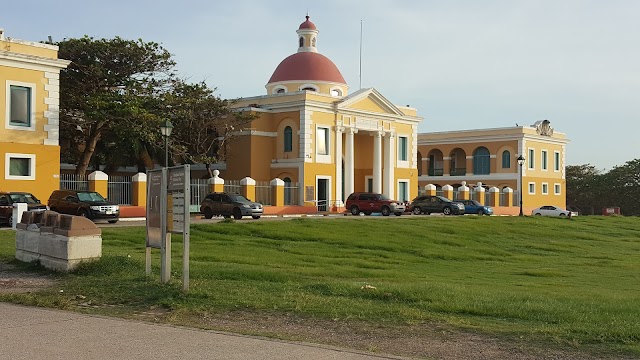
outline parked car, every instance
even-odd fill
[[[457,200],[463,204],[465,208],[464,213],[467,214],[490,215],[494,214],[493,213],[493,208],[490,206],[482,205],[476,200]]]
[[[551,216],[568,217],[575,216],[578,214],[555,206],[549,205],[545,205],[547,206],[542,206],[533,210],[531,215],[540,216]]]
[[[393,212],[396,216],[400,216],[405,212],[406,208],[405,203],[395,200],[393,200],[382,194],[366,192],[357,192],[349,195],[346,202],[346,209],[348,209],[352,215],[359,215],[361,211],[366,215],[370,215],[373,213],[380,213],[384,216],[388,216]]]
[[[442,196],[423,195],[414,199],[411,203],[409,209],[413,215],[437,213],[442,213],[445,215],[462,215],[465,211],[465,206],[460,202],[451,200]]]
[[[13,203],[27,203],[27,211],[42,211],[47,210],[47,206],[41,203],[40,200],[30,193],[26,192],[0,192],[0,223],[12,225],[13,221]]]
[[[252,216],[253,219],[259,219],[263,214],[264,209],[262,204],[257,202],[252,201],[239,194],[223,193],[209,193],[201,203],[200,211],[206,219],[210,219],[214,216],[223,216],[227,218],[233,217],[238,220],[245,216]]]
[[[48,201],[48,205],[50,209],[59,213],[86,217],[93,221],[101,219],[107,219],[109,223],[115,223],[119,220],[120,210],[119,205],[111,203],[98,193],[94,191],[66,190],[55,190],[51,195]]]

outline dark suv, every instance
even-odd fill
[[[42,211],[47,210],[47,206],[41,203],[39,199],[38,199],[30,193],[24,192],[0,192],[0,223],[6,223],[12,226],[13,218],[13,203],[27,203],[27,211]]]
[[[59,213],[81,216],[83,216],[92,220],[107,219],[109,223],[115,223],[119,220],[120,210],[119,206],[108,201],[98,193],[93,191],[65,190],[55,190],[51,195],[48,201],[48,205],[50,209]]]
[[[463,203],[449,200],[449,199],[442,196],[437,196],[423,195],[414,199],[410,205],[409,209],[414,215],[418,215],[422,213],[428,214],[433,213],[442,213],[445,215],[463,215],[465,211],[465,207]]]
[[[221,215],[227,218],[233,217],[238,220],[245,216],[252,216],[253,219],[259,219],[263,213],[263,205],[257,202],[254,202],[239,194],[221,193],[209,193],[201,204],[200,211],[206,219],[211,219],[214,215],[219,216]]]
[[[362,211],[366,216],[376,212],[382,213],[383,216],[388,216],[393,212],[396,216],[400,216],[406,210],[406,206],[401,202],[389,199],[387,196],[377,193],[359,192],[350,194],[346,202],[346,209],[353,215],[358,215]]]

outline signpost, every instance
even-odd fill
[[[147,206],[146,272],[147,276],[151,274],[151,248],[157,248],[161,249],[161,282],[165,283],[170,280],[171,268],[171,233],[182,234],[183,238],[183,290],[188,292],[189,282],[189,252],[190,208],[190,165],[184,165],[148,171]]]

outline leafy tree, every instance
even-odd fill
[[[247,124],[256,116],[233,111],[230,107],[233,101],[223,99],[215,95],[215,89],[211,89],[203,82],[190,85],[182,80],[173,80],[172,89],[163,96],[163,102],[171,111],[170,117],[174,127],[170,140],[170,146],[172,157],[181,159],[183,163],[193,163],[205,164],[210,177],[212,177],[211,164],[225,159],[224,149],[228,141],[232,138]]]
[[[61,72],[60,126],[61,144],[67,154],[62,160],[77,163],[76,173],[84,174],[94,155],[99,142],[125,161],[127,154],[138,154],[128,150],[132,145],[139,150],[157,140],[158,116],[148,106],[150,99],[154,99],[169,83],[173,76],[174,63],[169,52],[156,43],[126,40],[118,37],[111,39],[96,39],[86,36],[79,39],[66,39],[58,44],[60,58],[71,60],[69,67]]]
[[[567,166],[565,170],[567,187],[567,204],[569,207],[576,208],[583,214],[594,214],[600,206],[599,200],[599,196],[602,191],[601,173],[592,165],[586,163],[585,165]]]
[[[640,216],[640,159],[629,161],[624,165],[615,167],[610,171],[604,175],[607,196],[603,196],[603,201],[607,202],[605,206],[619,206],[622,214]]]

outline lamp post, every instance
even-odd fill
[[[523,175],[522,171],[522,167],[525,161],[525,158],[521,155],[517,158],[517,160],[519,167],[520,191],[520,207],[519,216],[523,216],[523,188],[522,175]]]
[[[160,127],[162,136],[164,137],[165,145],[165,167],[168,167],[168,138],[170,137],[173,127],[171,121],[167,119]]]

